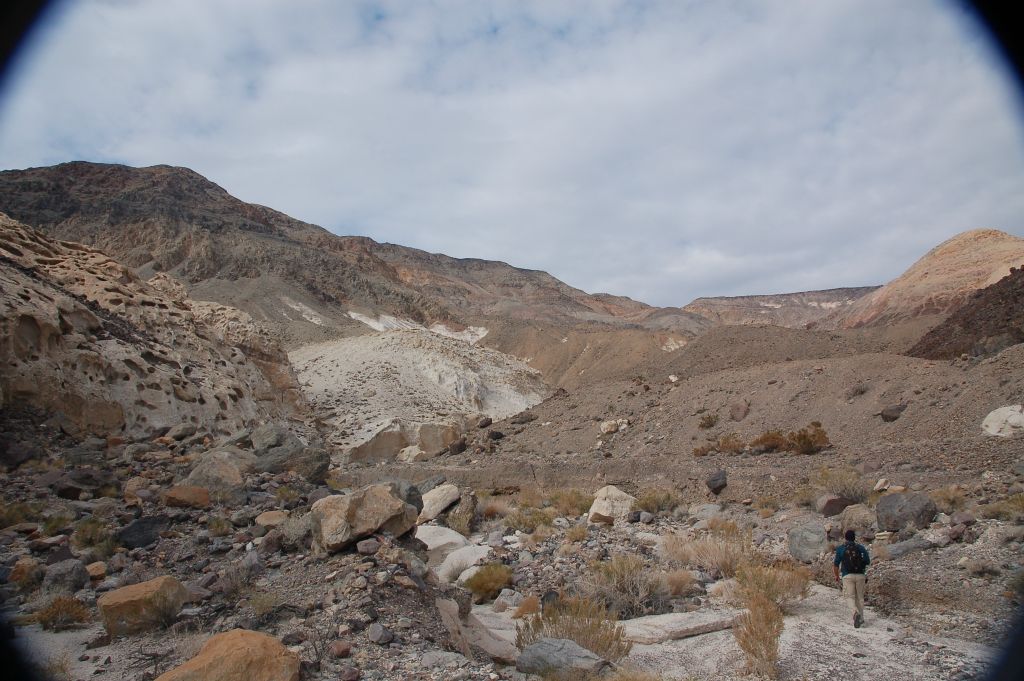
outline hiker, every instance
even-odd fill
[[[862,545],[855,542],[855,532],[848,529],[845,533],[845,543],[837,547],[833,564],[833,571],[837,582],[841,580],[843,592],[848,600],[853,616],[853,626],[858,629],[864,622],[864,599],[866,583],[866,569],[870,562],[870,557],[866,548]]]

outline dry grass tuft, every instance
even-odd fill
[[[950,515],[965,508],[966,504],[966,496],[963,490],[957,484],[931,491],[930,496],[940,511]]]
[[[585,597],[602,603],[620,617],[629,618],[650,614],[658,614],[664,611],[670,597],[669,588],[663,575],[655,572],[646,566],[640,557],[633,555],[618,554],[607,561],[591,563],[591,572],[581,581],[580,588]]]
[[[531,595],[524,598],[514,612],[512,616],[515,619],[520,619],[524,617],[538,613],[541,611],[540,600],[536,595]]]
[[[773,566],[764,566],[752,562],[741,565],[736,571],[736,580],[739,587],[739,596],[744,605],[749,607],[755,594],[760,594],[766,597],[784,612],[788,610],[795,601],[805,599],[810,593],[810,571],[806,568],[795,564],[783,563]]]
[[[716,414],[709,413],[702,415],[698,422],[698,427],[701,429],[709,429],[714,427],[718,422],[718,417]]]
[[[722,453],[729,453],[734,454],[742,452],[745,448],[745,443],[738,437],[732,433],[720,436],[716,445],[716,450]]]
[[[635,508],[644,511],[654,514],[661,512],[671,511],[682,503],[681,497],[676,491],[669,489],[656,489],[646,490],[640,495],[635,503]]]
[[[819,422],[815,421],[810,424],[806,427],[794,432],[790,432],[787,437],[789,443],[788,450],[801,454],[813,454],[823,450],[831,445],[828,435]]]
[[[498,497],[486,497],[480,507],[481,517],[487,520],[492,520],[506,517],[512,510],[511,503],[506,499]]]
[[[577,524],[566,530],[565,537],[566,541],[576,543],[585,541],[588,537],[588,527],[583,524]]]
[[[851,468],[830,469],[826,467],[820,467],[811,481],[818,487],[829,493],[850,499],[856,503],[863,503],[867,500],[870,493],[870,487],[865,481],[862,476]]]
[[[531,508],[540,508],[544,501],[542,493],[536,488],[523,489],[518,492],[516,501],[518,506],[522,509]]]
[[[506,527],[512,530],[517,530],[527,533],[532,533],[540,526],[544,525],[548,526],[552,524],[552,518],[541,510],[536,508],[520,508],[505,516],[504,523]]]
[[[233,530],[233,526],[228,519],[218,516],[210,516],[207,521],[207,528],[211,536],[218,537],[229,535]]]
[[[754,503],[754,508],[757,509],[760,517],[765,518],[770,517],[781,508],[781,503],[775,496],[761,496],[756,499]]]
[[[556,509],[561,516],[578,516],[587,512],[594,501],[594,496],[577,489],[561,489],[553,491],[549,494],[548,499],[552,507]]]
[[[60,595],[52,599],[48,605],[36,613],[35,619],[43,629],[61,631],[90,621],[90,614],[86,605],[80,601],[70,596]]]
[[[111,556],[116,548],[116,542],[104,523],[98,519],[91,516],[80,521],[76,524],[72,539],[73,543],[80,548],[93,548],[103,558]]]
[[[25,502],[17,502],[0,506],[0,529],[24,522],[34,522],[38,520],[39,516],[39,509],[36,505]]]
[[[71,524],[74,518],[61,512],[58,512],[44,519],[41,528],[42,533],[47,536],[54,536],[63,533]]]
[[[747,657],[747,672],[764,678],[773,679],[777,677],[777,668],[779,641],[783,628],[783,614],[777,605],[761,593],[754,593],[750,600],[747,612],[740,616],[733,632],[737,643]]]
[[[633,644],[625,639],[622,627],[617,623],[615,614],[606,609],[601,602],[583,598],[563,599],[558,606],[549,608],[546,612],[531,615],[517,626],[516,646],[521,649],[542,638],[554,638],[569,639],[609,661],[617,662],[629,653]]]
[[[676,535],[669,535],[664,542],[664,549],[666,557],[672,564],[680,566],[693,566],[713,576],[728,577],[734,576],[739,566],[747,560],[750,554],[749,543],[742,538],[730,538],[719,536],[712,536],[690,541]]]
[[[481,566],[465,583],[465,587],[471,591],[478,602],[482,602],[494,599],[501,591],[511,583],[512,571],[508,566],[498,563],[491,563]]]
[[[696,579],[691,571],[686,569],[675,569],[666,573],[665,577],[665,581],[671,595],[674,597],[686,596],[693,592],[696,583]]]
[[[983,517],[989,519],[998,519],[1010,521],[1019,519],[1024,517],[1024,494],[1016,494],[1000,501],[980,507],[980,511]]]

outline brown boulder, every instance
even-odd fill
[[[394,496],[390,487],[387,483],[369,486],[353,493],[344,495],[332,495],[319,500],[311,508],[312,531],[315,545],[328,552],[337,552],[357,540],[379,531],[387,532],[398,537],[414,527],[418,514],[415,507]]]
[[[259,514],[255,519],[255,523],[260,526],[270,529],[277,527],[288,519],[290,515],[288,511],[278,510],[270,510]]]
[[[97,607],[107,632],[112,635],[122,635],[140,632],[154,628],[175,617],[188,597],[188,593],[184,586],[174,577],[165,575],[148,581],[123,587],[103,594],[97,599]]]
[[[158,677],[155,681],[298,681],[300,672],[300,660],[298,655],[290,651],[275,638],[258,632],[241,629],[236,629],[211,637],[195,657]]]
[[[175,486],[168,490],[164,496],[164,502],[167,506],[183,508],[193,508],[204,509],[210,507],[210,497],[209,490],[203,487],[193,486]]]

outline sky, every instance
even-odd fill
[[[587,292],[609,292],[664,306],[680,306],[699,296],[774,293],[885,283],[943,240],[968,229],[991,227],[1024,236],[1024,137],[1021,97],[984,32],[958,4],[936,0],[736,0],[450,1],[81,0],[56,4],[0,84],[0,168],[25,168],[74,160],[190,167],[245,201],[263,204],[341,234],[356,234],[454,256],[490,259],[547,272]]]

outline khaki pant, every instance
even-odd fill
[[[864,608],[864,600],[866,581],[866,576],[863,574],[848,574],[842,577],[843,592],[847,599],[852,614],[859,615],[863,620]]]

